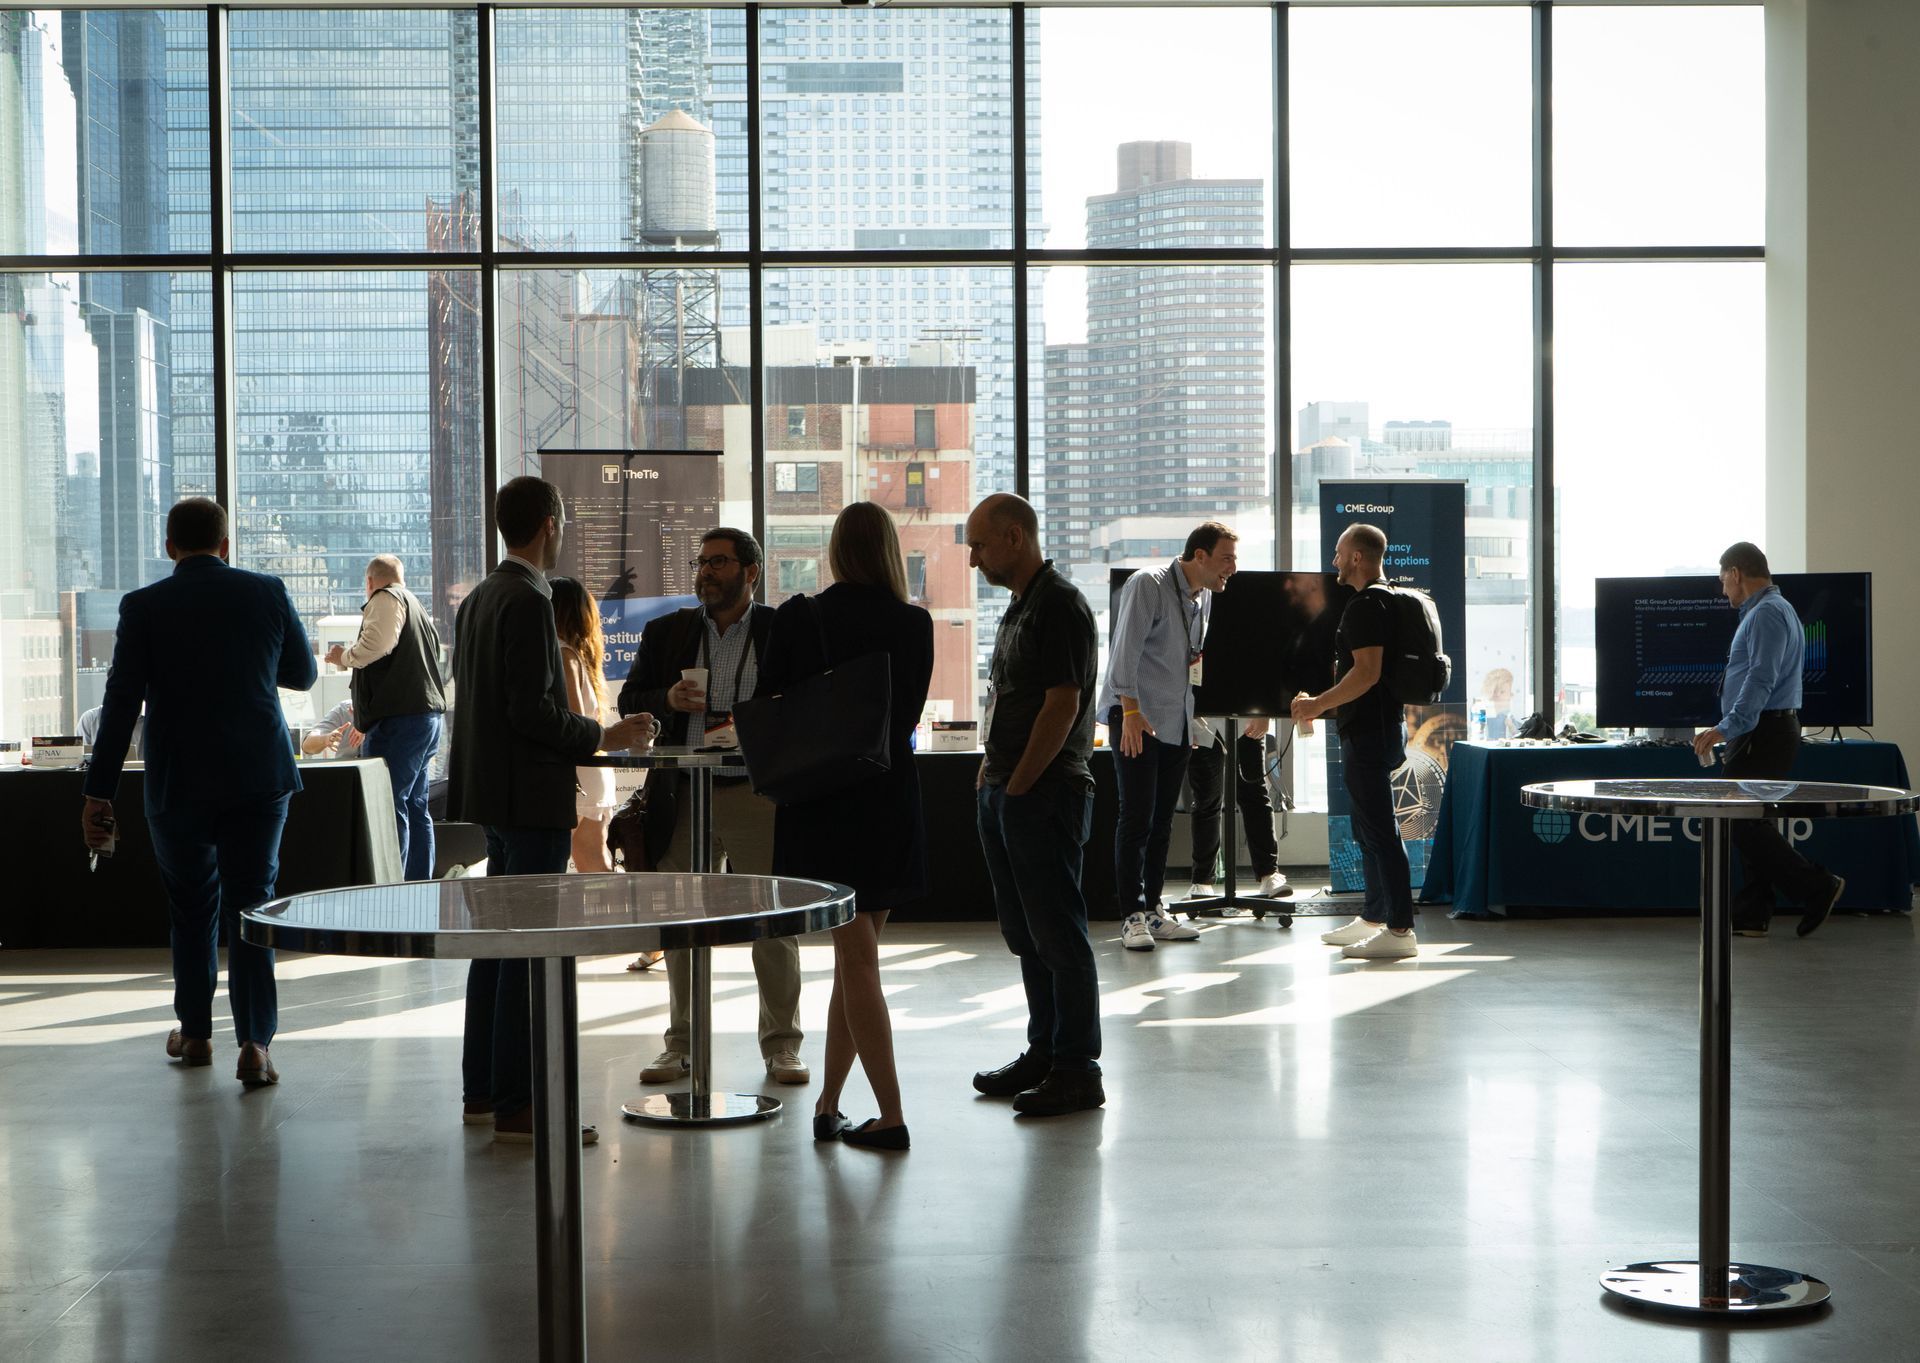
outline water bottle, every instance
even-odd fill
[[[1471,733],[1473,740],[1477,742],[1485,740],[1487,728],[1487,710],[1483,705],[1474,709],[1472,717]]]

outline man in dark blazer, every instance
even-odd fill
[[[761,546],[749,532],[720,526],[703,535],[695,585],[702,605],[648,621],[617,704],[620,714],[650,713],[661,717],[664,743],[701,745],[709,728],[728,722],[733,705],[756,694],[760,660],[765,659],[775,611],[754,601],[763,566]],[[758,1033],[768,1076],[781,1084],[804,1084],[811,1075],[800,1055],[799,1001],[802,981],[796,938],[761,939],[751,951],[761,999]],[[714,840],[734,873],[764,875],[772,872],[774,817],[772,803],[753,793],[744,776],[716,775],[712,811]],[[654,770],[647,779],[644,831],[649,866],[659,870],[692,870],[692,830],[679,811],[688,778],[682,771]],[[688,1073],[690,965],[686,952],[667,952],[670,1006],[663,1052],[639,1073],[642,1083],[674,1082]],[[682,677],[683,669],[706,669],[705,689]]]
[[[565,873],[576,815],[576,764],[598,752],[645,744],[655,728],[650,714],[635,715],[607,728],[568,707],[547,573],[556,565],[566,518],[557,487],[536,477],[518,477],[503,485],[495,499],[496,522],[508,555],[462,602],[455,619],[453,705],[447,818],[484,827],[490,876]],[[471,1124],[493,1122],[496,1140],[529,1144],[532,1138],[530,973],[526,960],[475,960],[470,968],[463,1053],[464,1118]]]
[[[306,691],[315,683],[318,665],[286,587],[278,578],[229,567],[226,512],[212,500],[192,497],[168,512],[166,549],[176,566],[168,578],[124,596],[97,740],[84,785],[83,836],[91,848],[111,842],[115,794],[131,736],[145,704],[145,804],[152,846],[169,902],[177,1026],[168,1037],[166,1053],[192,1067],[212,1064],[212,1009],[222,923],[229,943],[229,998],[240,1052],[237,1078],[250,1088],[278,1081],[269,1051],[278,1023],[272,951],[241,940],[239,913],[274,898],[280,842],[291,795],[302,787],[277,688]]]

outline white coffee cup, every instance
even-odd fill
[[[704,696],[708,687],[709,669],[704,667],[682,669],[681,678],[683,682],[687,683]]]

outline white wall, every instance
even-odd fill
[[[1900,743],[1910,762],[1920,761],[1920,710],[1914,706],[1914,678],[1920,674],[1920,334],[1920,4],[1912,0],[1768,0],[1768,545],[1778,570],[1869,570],[1875,575],[1875,736]]]

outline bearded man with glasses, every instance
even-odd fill
[[[753,696],[776,612],[754,600],[764,566],[761,546],[749,532],[721,526],[705,534],[694,567],[700,604],[647,622],[630,671],[617,700],[620,715],[649,713],[661,718],[661,744],[701,746],[730,728],[733,704]],[[800,1056],[799,1006],[801,979],[797,938],[762,939],[753,944],[752,959],[760,991],[759,1038],[769,1078],[784,1084],[807,1084],[811,1073]],[[744,775],[719,774],[715,777],[712,813],[716,866],[721,855],[734,874],[771,875],[775,808],[753,793]],[[647,774],[644,830],[648,865],[660,871],[692,870],[691,819],[680,814],[688,779],[685,772],[655,769]],[[690,967],[686,951],[667,952],[671,1011],[662,1054],[640,1072],[641,1083],[673,1083],[688,1075]]]

